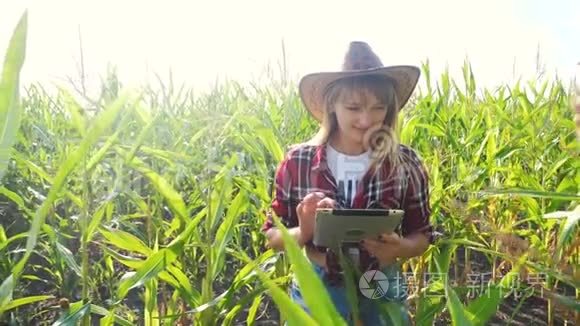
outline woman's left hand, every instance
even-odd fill
[[[380,235],[379,239],[366,239],[362,241],[362,245],[370,254],[378,259],[381,267],[384,267],[392,264],[399,257],[403,257],[407,245],[405,238],[401,238],[398,234],[393,232],[394,233],[387,233]]]

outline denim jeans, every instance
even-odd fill
[[[410,322],[405,301],[407,296],[405,279],[400,272],[399,266],[393,265],[380,270],[386,277],[388,281],[388,286],[385,293],[381,293],[373,298],[366,297],[359,288],[359,283],[355,284],[355,288],[358,290],[359,316],[364,325],[393,325],[390,317],[382,312],[378,305],[379,303],[394,302],[399,303],[400,312],[403,325],[410,325]],[[346,288],[343,286],[334,286],[324,283],[327,291],[337,310],[343,318],[350,325],[354,325],[350,305],[348,301]],[[307,313],[311,314],[302,296],[298,284],[293,280],[290,289],[291,300],[299,304]],[[313,263],[314,270],[322,280],[325,272],[323,268]]]

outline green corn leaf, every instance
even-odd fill
[[[138,171],[148,178],[157,191],[164,197],[172,211],[186,224],[190,219],[183,199],[177,190],[164,178],[157,173],[146,166],[147,165],[135,156],[129,163],[130,166]],[[117,150],[123,157],[127,158],[127,153],[118,147]]]
[[[256,134],[264,145],[268,151],[272,155],[274,160],[277,162],[281,161],[283,159],[284,153],[281,146],[277,141],[277,137],[274,134],[272,129],[266,128],[259,128],[255,130]]]
[[[88,313],[90,313],[91,304],[87,303],[83,305],[81,301],[79,301],[71,304],[68,311],[60,317],[57,321],[52,324],[52,326],[77,326],[80,320]]]
[[[561,294],[549,291],[548,291],[544,289],[544,293],[545,297],[549,298],[555,302],[563,306],[568,308],[573,311],[578,312],[580,312],[580,300],[576,299],[577,298],[565,296]]]
[[[417,326],[431,326],[434,324],[434,320],[437,314],[440,313],[445,306],[445,302],[443,301],[441,296],[423,296],[419,304],[419,310],[418,310],[415,318]]]
[[[291,300],[289,296],[281,289],[267,276],[263,272],[258,270],[257,275],[269,290],[272,298],[276,304],[282,315],[287,321],[289,326],[290,325],[313,326],[320,325],[307,314],[301,307]]]
[[[50,176],[40,167],[31,161],[27,159],[22,155],[16,152],[13,156],[13,159],[18,163],[24,165],[37,175],[43,179],[51,184],[54,184],[54,179]],[[75,195],[71,192],[65,190],[65,193],[68,198],[79,207],[83,207],[83,203],[79,197]]]
[[[445,291],[447,299],[447,307],[449,310],[451,317],[453,326],[469,326],[474,324],[471,321],[470,314],[461,303],[454,290],[447,284],[445,287]]]
[[[105,322],[106,324],[107,325],[113,325],[129,326],[133,326],[134,324],[127,320],[114,314],[113,312],[109,312],[106,308],[93,304],[92,303],[90,307],[90,311],[93,315],[94,314],[106,317],[101,319],[101,324],[102,326]],[[110,323],[107,322],[110,320]]]
[[[528,267],[553,279],[570,285],[570,286],[580,288],[580,281],[574,278],[570,275],[564,273],[558,269],[555,269],[545,265],[545,264],[536,263],[532,261],[526,261],[525,264]],[[480,247],[472,247],[471,249],[502,259],[509,260],[514,258],[509,256],[508,255],[498,251],[485,249]]]
[[[564,247],[565,244],[571,241],[574,237],[574,233],[575,227],[579,224],[580,218],[580,204],[572,211],[559,211],[547,214],[544,215],[544,218],[566,218],[564,225],[561,229],[558,238],[557,248],[560,250]]]
[[[249,309],[248,310],[248,314],[246,319],[246,323],[249,325],[250,324],[254,324],[257,316],[258,310],[262,301],[262,295],[255,295],[255,296]]]
[[[140,259],[124,255],[121,254],[113,250],[108,246],[103,244],[102,247],[104,252],[122,264],[128,267],[133,269],[137,269],[141,267],[144,263],[144,261]]]
[[[192,287],[190,280],[182,270],[174,266],[168,266],[167,271],[176,279],[176,286],[174,286],[180,293],[183,298],[187,301],[190,306],[196,306],[200,304],[201,295],[196,289]]]
[[[490,285],[483,294],[473,301],[469,303],[467,310],[471,314],[476,325],[486,325],[489,319],[495,315],[500,305],[503,300],[503,296],[505,289],[509,289],[513,284],[514,279],[519,276],[520,263],[500,280],[500,282],[496,285]]]
[[[22,239],[27,237],[27,233],[22,233],[14,235],[7,239],[4,239],[4,241],[0,241],[0,251],[4,250],[9,244],[19,239]],[[4,233],[3,237],[7,236]]]
[[[153,128],[155,127],[155,123],[160,115],[156,115],[153,119],[151,119],[141,131],[137,137],[134,144],[132,148],[126,157],[126,161],[130,162],[135,156],[135,155],[139,149],[143,144],[146,138],[150,133]]]
[[[168,247],[160,250],[151,256],[140,266],[136,272],[126,279],[120,282],[119,287],[117,292],[118,300],[122,300],[127,295],[129,290],[142,285],[149,280],[155,277],[169,266],[176,260],[178,253],[182,251],[186,241],[190,238],[192,234],[197,228],[201,220],[205,215],[205,211],[202,211],[188,223],[184,231],[170,243]]]
[[[101,326],[114,326],[115,324],[115,316],[113,312],[110,312],[104,317],[100,319],[99,324]],[[123,325],[122,323],[119,324]]]
[[[86,241],[89,242],[91,241],[105,214],[107,208],[112,206],[111,202],[107,200],[107,202],[101,204],[101,205],[95,212],[90,220],[90,222],[86,232]]]
[[[108,242],[112,244],[121,249],[132,252],[136,252],[142,254],[146,256],[150,256],[152,254],[152,250],[148,247],[138,238],[132,234],[121,230],[115,230],[102,227],[100,232],[105,238]]]
[[[344,278],[347,280],[353,280],[357,279],[356,275],[360,275],[360,272],[355,266],[350,258],[344,254],[342,250],[338,250],[339,263],[344,273]],[[353,282],[345,282],[345,287],[347,299],[348,303],[354,316],[359,316],[360,313],[359,308],[359,301],[358,295],[360,291],[357,286]]]
[[[27,262],[36,244],[41,229],[44,225],[44,221],[63,186],[67,178],[73,171],[78,164],[89,151],[92,146],[96,142],[103,132],[113,124],[117,116],[123,108],[128,96],[122,96],[115,101],[112,105],[95,118],[93,126],[87,131],[87,135],[78,147],[76,151],[69,155],[63,164],[61,164],[47,197],[37,211],[32,222],[26,247],[25,255],[13,269],[12,272],[18,278]]]
[[[389,318],[392,325],[395,326],[403,326],[403,319],[402,314],[404,309],[406,309],[401,303],[395,302],[388,302],[386,303],[379,303],[380,308],[383,313],[382,315]]]
[[[210,209],[211,207],[211,214],[206,222],[208,226],[208,232],[212,234],[220,222],[224,211],[229,202],[228,198],[231,198],[231,194],[233,191],[233,184],[232,180],[233,178],[232,171],[235,165],[238,161],[238,156],[234,153],[226,164],[221,169],[214,179],[214,185],[215,189],[212,191]]]
[[[117,126],[116,130],[113,135],[111,135],[99,149],[88,161],[86,167],[86,171],[92,171],[98,163],[102,161],[109,150],[118,140],[120,133],[125,129],[126,129],[130,121],[131,114],[125,114],[121,119],[119,126]]]
[[[560,168],[569,161],[573,158],[566,153],[565,153],[560,156],[564,158],[561,158],[560,160],[553,164],[549,171],[548,171],[544,177],[546,179],[553,177]]]
[[[68,267],[77,274],[77,276],[81,277],[82,275],[80,266],[77,263],[71,251],[67,248],[58,242],[56,242],[56,248],[59,254],[61,255],[65,262]]]
[[[27,215],[32,216],[33,212],[29,209],[27,207],[22,197],[16,193],[2,186],[0,186],[0,194],[1,194],[12,201],[18,205],[18,208],[25,212]]]
[[[33,296],[16,299],[14,300],[2,307],[2,310],[0,310],[0,315],[6,311],[20,307],[26,305],[55,298],[54,297],[54,296],[49,295],[46,295],[42,296]]]
[[[83,138],[86,136],[87,121],[83,110],[81,106],[67,90],[60,88],[60,92],[63,99],[65,103],[64,104],[71,116],[72,122],[75,128]]]
[[[416,126],[418,128],[423,128],[429,131],[430,132],[432,136],[443,137],[445,137],[445,130],[443,129],[438,125],[434,125],[419,123],[417,123]]]
[[[143,265],[133,274],[128,278],[120,282],[119,287],[117,292],[118,300],[122,300],[128,294],[129,290],[142,286],[151,279],[155,277],[176,259],[177,255],[170,250],[164,249],[157,252],[147,259]]]
[[[225,252],[226,246],[232,237],[233,237],[234,227],[242,216],[246,211],[248,206],[248,197],[245,191],[240,191],[232,202],[229,208],[226,216],[219,227],[212,247],[213,262],[210,276],[211,275],[217,275],[223,266],[225,259]]]
[[[152,148],[145,145],[141,145],[140,150],[144,153],[168,161],[193,162],[197,160],[197,158],[193,156],[187,155],[183,153],[175,152],[164,150]],[[124,148],[124,146],[120,146]]]
[[[159,312],[157,306],[157,302],[158,282],[156,278],[152,278],[146,282],[145,286],[144,303],[145,307],[145,311],[144,318],[146,326],[160,326],[159,316]]]
[[[552,192],[536,190],[529,189],[515,188],[509,188],[507,189],[489,189],[481,191],[480,193],[486,195],[507,195],[518,196],[531,197],[552,199],[573,200],[580,200],[580,194],[564,193]]]
[[[225,316],[223,325],[232,325],[234,320],[242,310],[242,309],[248,305],[250,305],[246,322],[248,325],[255,324],[256,315],[258,311],[260,305],[263,301],[263,294],[266,290],[265,286],[261,285],[253,289],[248,293],[244,295],[233,303],[231,304],[225,304],[221,306],[228,307],[229,311]]]
[[[16,141],[21,122],[22,108],[21,108],[19,92],[20,82],[20,73],[24,63],[26,52],[26,47],[28,28],[28,13],[26,10],[21,17],[11,37],[5,57],[0,83],[0,183],[5,173],[8,166],[12,146]]]
[[[451,258],[457,247],[457,244],[453,242],[444,242],[439,247],[433,257],[437,271],[438,273],[442,273],[446,275],[450,268]]]
[[[15,284],[13,275],[11,274],[4,280],[0,286],[0,311],[5,309],[6,306],[12,301],[13,295],[13,291]]]
[[[313,267],[296,242],[277,218],[275,218],[276,225],[282,233],[285,249],[293,266],[293,270],[296,276],[298,284],[307,306],[311,311],[313,316],[317,322],[323,325],[344,325],[345,321],[339,314],[330,298],[326,289],[321,279],[316,274]]]

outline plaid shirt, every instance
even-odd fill
[[[346,205],[347,201],[342,200],[338,195],[336,182],[328,166],[326,159],[326,146],[298,145],[289,151],[284,159],[277,168],[275,179],[275,193],[271,207],[273,212],[281,218],[281,222],[288,228],[298,226],[297,206],[306,195],[312,192],[323,192],[326,196],[336,200],[338,205],[345,208],[379,208],[402,209],[405,213],[401,226],[400,234],[404,236],[417,232],[423,232],[433,241],[432,233],[433,229],[429,222],[430,211],[427,173],[419,157],[414,150],[401,144],[398,151],[402,159],[402,164],[391,172],[390,163],[385,163],[376,170],[370,170],[364,175],[351,206]],[[341,280],[339,263],[337,254],[322,247],[315,247],[320,251],[327,252],[326,259],[328,270],[328,281],[337,282]],[[363,270],[370,269],[378,269],[378,261],[369,254],[363,247],[359,245],[360,257],[360,266]],[[273,227],[272,212],[268,212],[268,217],[262,229],[265,231]],[[311,241],[307,246],[314,246]]]

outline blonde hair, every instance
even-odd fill
[[[380,168],[383,162],[388,161],[392,163],[391,168],[399,161],[399,143],[397,134],[399,103],[392,80],[380,75],[369,75],[365,76],[359,76],[342,78],[330,84],[326,89],[324,93],[324,100],[323,117],[318,132],[306,143],[314,146],[325,144],[329,141],[330,137],[337,129],[338,125],[336,116],[333,109],[340,96],[346,91],[351,92],[366,92],[375,96],[381,104],[386,106],[387,112],[382,128],[370,141],[372,148],[372,158],[371,167]]]

